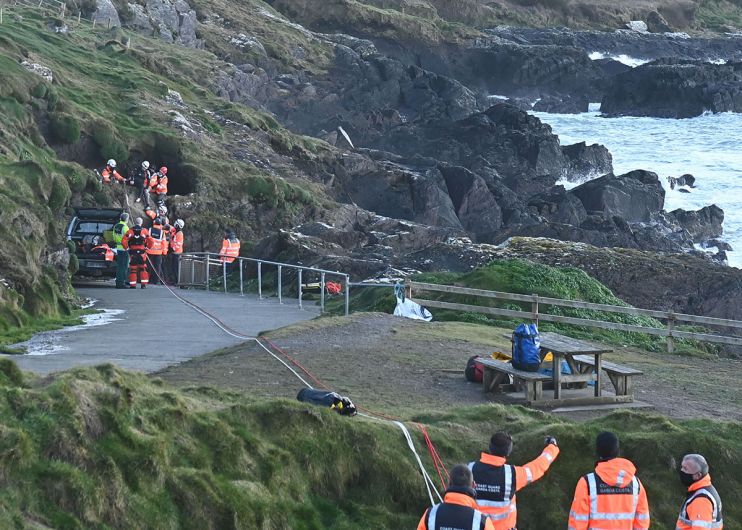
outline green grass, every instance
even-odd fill
[[[285,400],[254,401],[234,393],[203,387],[176,390],[143,375],[126,372],[108,365],[69,371],[41,381],[22,375],[10,360],[0,360],[0,523],[3,528],[22,528],[29,519],[53,528],[248,529],[300,529],[333,530],[361,528],[387,529],[412,528],[426,506],[425,490],[414,461],[399,430],[393,425],[360,418],[343,418],[329,411]],[[520,527],[538,530],[564,527],[575,481],[593,466],[592,440],[601,429],[615,429],[621,436],[624,454],[636,462],[649,495],[655,529],[671,527],[683,494],[674,469],[684,452],[699,451],[710,460],[714,480],[724,500],[728,529],[740,530],[742,482],[735,468],[742,447],[740,423],[674,422],[655,416],[626,411],[580,425],[518,407],[494,405],[442,411],[399,411],[406,419],[425,423],[447,467],[474,459],[494,430],[506,428],[515,436],[514,463],[521,464],[538,455],[545,433],[558,436],[563,453],[543,480],[519,494]],[[419,432],[409,424],[427,467],[432,472]]]

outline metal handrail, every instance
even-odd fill
[[[320,302],[321,312],[325,311],[325,297],[326,275],[342,277],[344,288],[344,312],[347,317],[350,303],[349,292],[351,284],[349,274],[337,271],[260,259],[236,256],[233,260],[239,262],[240,282],[240,294],[244,296],[244,262],[256,263],[258,267],[258,293],[259,299],[263,299],[262,288],[262,281],[263,265],[277,267],[277,285],[276,292],[279,303],[283,303],[282,289],[283,269],[286,268],[296,270],[298,278],[298,307],[303,308],[303,284],[302,279],[304,271],[320,274]],[[222,267],[223,289],[227,293],[227,270],[229,263],[221,258],[233,257],[218,253],[210,252],[194,252],[182,254],[179,262],[178,279],[178,285],[188,286],[203,285],[206,290],[210,290],[209,279],[209,271],[212,266]],[[194,278],[191,283],[185,283],[181,281],[182,262],[189,260],[204,263],[206,269],[203,283],[196,283]]]

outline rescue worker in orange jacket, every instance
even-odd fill
[[[499,431],[492,435],[489,446],[489,452],[482,452],[479,461],[469,463],[468,467],[472,472],[477,494],[477,509],[488,515],[492,521],[495,530],[510,530],[516,527],[517,519],[516,492],[541,478],[546,472],[559,453],[556,439],[550,436],[545,439],[545,447],[537,458],[523,466],[516,466],[505,463],[507,458],[511,453],[513,446],[512,438],[507,432]]]
[[[163,276],[162,267],[162,261],[164,250],[166,243],[166,232],[161,218],[157,217],[154,221],[149,231],[150,237],[149,245],[147,248],[147,253],[150,266],[151,283],[162,283]]]
[[[137,218],[133,227],[128,230],[122,241],[123,248],[127,250],[130,256],[129,275],[129,285],[131,289],[135,289],[138,280],[141,284],[143,290],[149,282],[149,276],[146,263],[147,249],[150,244],[150,238],[148,230],[142,227],[142,218]]]
[[[164,204],[168,191],[168,178],[167,174],[169,170],[164,166],[159,169],[159,171],[153,175],[150,180],[150,188],[151,192],[154,196],[154,200],[156,204],[160,205]]]
[[[178,277],[179,261],[184,249],[184,232],[183,234],[184,222],[182,219],[177,219],[172,227],[170,235],[170,251],[168,255],[168,261],[169,277],[173,283],[177,283]]]
[[[448,487],[445,493],[443,502],[428,509],[423,515],[416,530],[491,530],[495,529],[488,517],[479,511],[475,501],[476,493],[471,472],[467,466],[460,464],[453,467],[450,474]]]
[[[602,432],[596,438],[596,448],[599,460],[593,472],[579,478],[569,516],[569,530],[586,530],[590,529],[611,530],[644,530],[650,528],[650,516],[646,492],[640,480],[635,476],[636,468],[630,461],[619,457],[619,439],[613,432]]]
[[[114,262],[114,253],[112,249],[103,240],[100,236],[96,236],[93,240],[93,247],[90,252],[94,254],[103,254],[106,262]]]
[[[240,252],[240,241],[233,230],[226,229],[221,249],[219,253],[221,262],[230,264],[234,262],[236,257],[238,257]]]
[[[680,512],[676,526],[676,530],[687,530],[708,529],[723,530],[722,503],[718,493],[711,483],[708,463],[702,455],[696,454],[689,454],[684,456],[679,473],[681,482],[687,489],[687,495]]]
[[[125,178],[119,174],[116,170],[117,164],[114,159],[109,159],[105,167],[99,174],[103,183],[110,183],[113,178],[118,182],[121,183],[125,182]]]

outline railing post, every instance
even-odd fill
[[[226,259],[222,262],[223,268],[223,287],[224,293],[227,293],[227,261]]]
[[[278,301],[280,305],[282,302],[282,266],[280,265],[278,266],[277,287],[277,291]]]
[[[410,283],[405,285],[406,293],[406,297],[407,299],[411,299],[412,297],[412,284]]]
[[[531,313],[532,311],[532,319],[534,320],[536,325],[538,326],[539,322],[538,314],[539,312],[539,306],[538,295],[536,294],[532,294],[533,299],[532,304]]]
[[[244,284],[243,279],[244,271],[243,273],[244,265],[244,261],[240,259],[239,261],[240,265],[240,269],[239,273],[240,277],[240,295],[244,297]]]
[[[349,316],[349,299],[350,279],[349,275],[345,275],[345,287],[344,285],[345,292],[345,312],[344,310],[345,316]]]
[[[262,299],[262,262],[258,260],[258,289],[259,299],[263,300]]]
[[[669,334],[667,338],[667,352],[671,354],[674,353],[675,347],[675,340],[672,334],[675,324],[675,316],[671,311],[668,315],[667,327]]]
[[[299,308],[302,309],[302,274],[303,270],[302,269],[298,269],[298,300]]]
[[[324,313],[325,307],[325,274],[323,271],[321,274],[320,284],[321,294],[321,313]]]
[[[210,290],[209,282],[210,264],[210,255],[208,254],[206,255],[205,270],[205,279],[206,291]]]
[[[178,259],[177,281],[177,286],[182,286],[181,274],[182,270],[182,260]]]

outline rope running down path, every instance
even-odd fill
[[[293,368],[262,343],[257,337],[249,336],[240,333],[228,326],[218,318],[194,303],[181,296],[165,283],[157,270],[153,267],[155,273],[162,284],[175,298],[209,320],[225,333],[235,338],[247,341],[253,341],[272,357],[286,367],[302,384],[311,389],[315,388]],[[401,421],[357,407],[367,412],[359,412],[360,416],[376,421],[390,423],[396,426],[402,431],[408,446],[415,458],[425,482],[427,492],[431,505],[437,504],[433,494],[438,498],[438,502],[444,502],[434,482],[426,470],[416,449],[412,437],[407,428]],[[266,338],[266,342],[278,351],[320,386],[329,390],[325,384],[285,352]],[[433,445],[424,430],[429,449]],[[437,451],[434,456],[430,455],[436,464]]]

